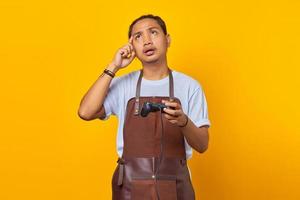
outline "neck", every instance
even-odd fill
[[[159,80],[164,78],[169,75],[168,66],[166,61],[162,62],[148,63],[143,63],[143,78],[149,80]]]

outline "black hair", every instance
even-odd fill
[[[139,21],[143,19],[150,18],[150,19],[154,19],[159,25],[162,29],[165,35],[167,35],[167,30],[166,25],[162,18],[161,17],[150,14],[146,14],[148,15],[143,15],[133,21],[129,27],[128,36],[129,39],[131,37],[131,33],[134,25]]]

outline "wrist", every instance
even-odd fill
[[[116,65],[115,67],[114,63],[111,63],[109,64],[104,68],[103,73],[99,76],[102,77],[105,75],[105,74],[111,77],[112,78],[116,77],[115,76],[115,73],[118,71]]]
[[[183,125],[179,125],[179,127],[183,128],[187,126],[189,119],[187,115],[185,113],[185,118],[186,120],[184,124]]]
[[[118,67],[113,63],[109,63],[107,67],[105,68],[108,70],[113,71],[111,72],[116,73],[118,71]]]

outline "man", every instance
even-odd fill
[[[118,163],[112,179],[112,198],[116,200],[131,199],[190,200],[195,199],[194,189],[191,183],[189,171],[186,160],[192,156],[192,148],[201,153],[205,152],[208,147],[209,136],[208,131],[210,124],[208,117],[206,99],[201,86],[197,81],[182,73],[169,68],[167,61],[167,50],[170,46],[171,40],[164,22],[159,16],[143,15],[132,22],[128,34],[129,42],[118,50],[113,59],[98,79],[84,96],[81,101],[78,113],[81,118],[85,120],[99,119],[106,120],[111,114],[119,116],[119,123],[117,141]],[[136,56],[141,62],[143,68],[123,76],[114,78],[115,74],[121,69],[127,67]]]

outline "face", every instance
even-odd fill
[[[162,29],[158,23],[154,20],[154,19],[148,18],[138,21],[133,27],[131,37],[132,35],[133,39],[132,44],[135,50],[137,58],[143,63],[154,63],[158,61],[163,61],[161,60],[166,59],[166,55],[167,49],[170,45],[170,38],[169,34],[165,35]]]

